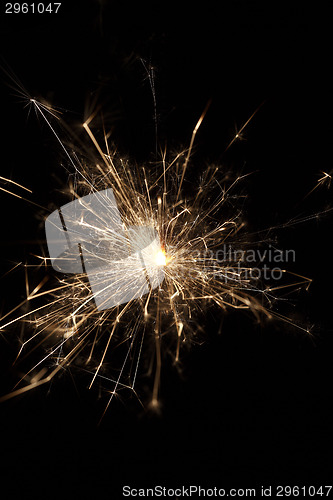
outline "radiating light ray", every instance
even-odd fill
[[[191,154],[194,143],[195,138],[200,126],[201,126],[203,120],[211,104],[211,99],[207,104],[204,110],[194,128],[192,134],[190,143],[185,160],[182,170],[181,178],[179,184],[178,190],[176,198],[176,204],[178,200],[181,192],[184,179],[187,168]]]
[[[2,176],[0,176],[0,180],[2,180],[9,183],[14,184],[14,185],[19,187],[24,190],[29,191],[27,192],[32,193],[32,190],[10,179],[6,178]]]
[[[237,130],[235,135],[229,143],[224,151],[224,153],[233,145],[235,141],[242,138],[242,134],[243,132],[260,109],[264,104],[265,102],[264,100],[256,109],[252,114],[246,121],[238,131]]]

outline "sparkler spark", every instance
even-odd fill
[[[26,95],[28,103],[44,120],[60,145],[72,171],[72,179],[64,192],[70,201],[48,216],[45,223],[49,255],[34,256],[43,275],[39,283],[32,290],[26,274],[26,300],[2,317],[1,331],[5,331],[20,323],[26,325],[26,332],[16,362],[44,344],[44,355],[19,381],[13,391],[1,399],[7,399],[49,382],[60,372],[75,364],[90,375],[90,388],[99,379],[111,384],[106,409],[121,389],[135,390],[143,354],[153,343],[154,351],[148,371],[154,372],[151,407],[158,408],[163,352],[172,350],[175,363],[180,361],[182,345],[190,343],[196,332],[196,319],[211,304],[225,311],[229,308],[250,310],[258,320],[280,316],[270,306],[275,300],[274,291],[290,287],[292,283],[266,284],[251,273],[251,266],[239,255],[231,260],[219,258],[218,250],[226,246],[233,250],[251,243],[247,235],[240,236],[244,228],[241,210],[234,206],[232,193],[245,176],[229,181],[218,166],[209,166],[201,175],[195,192],[185,186],[195,137],[207,111],[208,105],[194,127],[189,148],[170,159],[164,150],[156,168],[138,167],[119,155],[104,131],[103,144],[93,133],[94,112],[84,121],[83,128],[90,143],[79,138],[77,147],[67,147],[58,130],[65,123],[54,108]],[[230,148],[254,116],[254,112],[225,149]],[[296,285],[309,284],[310,280],[296,274]],[[114,365],[113,376],[106,371],[105,365]],[[122,362],[118,363],[118,350],[122,355]],[[26,189],[13,181],[14,186]],[[113,211],[116,204],[119,216]]]
[[[161,266],[165,266],[167,263],[167,257],[165,252],[162,248],[155,253],[154,258],[156,265]]]

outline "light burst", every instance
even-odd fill
[[[86,117],[82,127],[85,135],[78,137],[72,132],[66,143],[61,135],[70,131],[60,112],[48,103],[29,97],[22,85],[20,91],[27,104],[43,119],[57,140],[66,159],[66,167],[70,173],[68,184],[63,190],[68,202],[111,189],[121,215],[124,232],[116,234],[110,230],[107,210],[92,214],[99,219],[98,225],[90,227],[97,235],[89,257],[103,260],[103,273],[99,274],[98,282],[109,282],[108,272],[112,272],[113,292],[125,295],[142,284],[142,271],[149,273],[149,268],[164,274],[157,287],[148,279],[144,280],[145,289],[124,303],[98,308],[85,268],[84,249],[78,248],[84,271],[73,274],[54,271],[44,244],[41,255],[34,255],[34,261],[24,266],[26,285],[26,299],[1,318],[1,332],[9,331],[19,323],[25,325],[17,362],[42,346],[44,354],[26,371],[13,390],[1,399],[7,399],[50,382],[56,375],[74,365],[90,375],[89,388],[99,380],[105,384],[108,396],[106,410],[114,397],[126,388],[136,393],[138,375],[143,369],[152,374],[150,406],[158,409],[162,363],[166,352],[171,354],[175,364],[180,364],[182,349],[198,338],[198,321],[205,316],[208,306],[224,312],[231,308],[251,311],[258,321],[275,317],[292,322],[274,311],[277,290],[309,285],[310,279],[296,275],[292,281],[266,282],[251,273],[251,267],[243,258],[246,247],[255,244],[253,237],[245,232],[243,215],[236,191],[246,175],[229,178],[220,166],[208,165],[194,182],[191,159],[195,137],[208,109],[208,104],[196,123],[187,149],[173,156],[166,149],[161,149],[158,160],[140,167],[118,153],[104,127],[101,140],[94,131],[95,111]],[[149,245],[139,239],[136,244],[148,252],[143,262],[132,260],[130,250],[125,261],[121,252],[126,251],[130,241],[127,228],[154,228],[157,244]],[[22,189],[31,194],[28,188],[8,179],[0,178],[7,186],[0,188],[5,192],[24,199],[13,188]],[[257,112],[259,107],[233,137],[226,149],[236,142]],[[39,282],[31,286],[29,274],[31,268],[42,274]],[[229,256],[221,259],[217,251],[222,248],[229,248]],[[116,249],[117,257],[108,250],[97,255],[96,248]],[[82,226],[85,221],[75,221]]]

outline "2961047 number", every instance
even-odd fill
[[[45,14],[43,13],[53,14],[51,13],[57,14],[60,8],[61,3],[51,3],[45,4],[41,2],[37,3],[20,3],[17,2],[13,3],[5,3],[5,14]]]
[[[332,490],[332,486],[322,486],[318,487],[312,486],[277,486],[275,492],[277,497],[293,497],[293,498],[298,496],[303,497],[325,497],[330,496]]]

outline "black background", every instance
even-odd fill
[[[235,172],[255,172],[241,189],[248,194],[246,214],[250,230],[260,230],[292,219],[315,215],[330,208],[331,191],[326,186],[305,197],[316,184],[322,170],[331,171],[332,109],[333,103],[330,79],[330,32],[324,13],[302,5],[302,1],[268,6],[268,2],[242,1],[188,5],[118,5],[105,1],[65,2],[57,15],[5,15],[1,4],[1,53],[32,95],[43,96],[73,113],[82,121],[86,101],[101,91],[119,149],[140,163],[150,159],[155,147],[152,95],[140,57],[155,67],[159,138],[171,149],[189,144],[192,129],[209,99],[213,101],[196,139],[195,169],[219,160]],[[133,403],[116,401],[97,427],[103,403],[67,375],[54,382],[50,391],[43,388],[0,406],[2,418],[1,474],[11,480],[12,496],[16,491],[69,492],[77,498],[104,492],[107,498],[121,498],[121,485],[141,486],[195,484],[243,488],[279,483],[283,485],[330,484],[332,477],[332,344],[330,319],[332,267],[331,217],[318,215],[304,224],[296,224],[275,232],[282,248],[295,248],[297,258],[291,269],[314,280],[308,293],[297,293],[283,312],[307,327],[313,327],[314,339],[283,324],[257,325],[248,314],[231,313],[224,318],[222,333],[217,335],[219,319],[209,316],[205,325],[207,342],[186,354],[184,376],[181,380],[167,362],[162,373],[162,416],[149,416]],[[32,188],[42,206],[50,202],[58,159],[57,145],[44,124],[31,116],[9,89],[4,76],[1,86],[1,174]],[[36,210],[2,193],[2,264],[7,269],[9,260],[24,260],[42,234]],[[7,387],[16,344],[3,333],[1,354],[3,386]],[[17,276],[3,288],[3,311],[20,300],[25,291]],[[235,132],[261,103],[265,102],[245,131],[246,140],[234,145],[225,155],[221,155]]]

